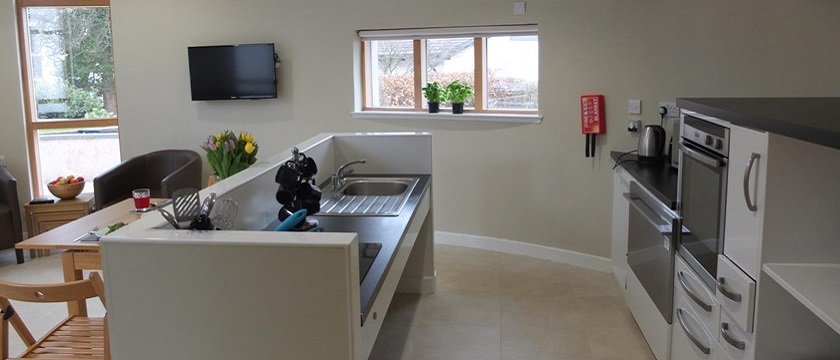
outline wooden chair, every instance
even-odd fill
[[[40,339],[36,340],[8,300],[32,302],[58,302],[77,301],[97,297],[105,304],[104,284],[98,273],[93,272],[89,279],[56,284],[20,284],[0,282],[0,301],[2,320],[0,327],[0,354],[3,360],[8,359],[8,324],[12,325],[28,348],[17,359],[45,358],[54,359],[110,359],[107,338],[107,326],[105,318],[94,318],[71,315],[56,326]]]

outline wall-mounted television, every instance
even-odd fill
[[[248,44],[205,46],[188,47],[192,101],[243,99],[268,99],[277,97],[276,58],[273,42],[260,44]]]

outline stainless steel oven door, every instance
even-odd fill
[[[635,182],[631,182],[628,193],[623,194],[628,200],[630,205],[629,214],[629,228],[627,261],[630,268],[658,309],[667,323],[672,324],[674,258],[676,242],[679,235],[680,225],[678,215],[664,204],[651,196]]]
[[[721,252],[723,245],[723,237],[727,174],[727,159],[704,150],[684,139],[681,141],[678,207],[682,222],[688,232],[680,237],[678,251],[686,261],[697,273],[710,289],[715,289],[717,266],[717,255]]]

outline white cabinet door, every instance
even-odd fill
[[[629,207],[628,200],[622,195],[629,192],[629,184],[632,178],[623,168],[617,167],[614,174],[613,202],[612,225],[612,242],[611,259],[613,272],[619,285],[623,290],[626,289],[627,269],[627,254]]]
[[[724,254],[754,279],[758,279],[760,271],[760,254],[762,227],[764,210],[764,199],[767,167],[767,134],[733,125],[730,130],[730,148],[724,241]]]

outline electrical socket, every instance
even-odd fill
[[[627,131],[632,132],[638,132],[641,126],[641,121],[639,120],[629,119],[627,123]]]
[[[0,166],[6,166],[6,159],[5,155],[0,155]]]
[[[665,107],[667,111],[665,115],[666,118],[678,118],[680,115],[680,109],[676,106],[675,102],[665,101],[660,101],[659,103],[659,107]]]

